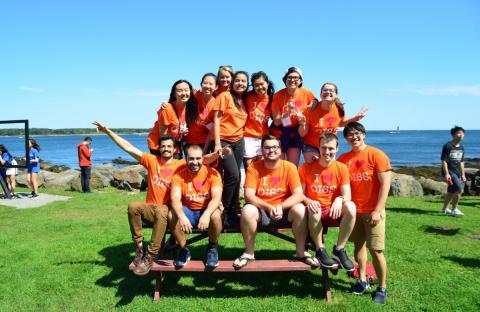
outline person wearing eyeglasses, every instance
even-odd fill
[[[280,142],[275,136],[268,134],[262,137],[262,152],[263,158],[251,164],[247,169],[245,185],[245,195],[246,205],[242,208],[241,221],[241,230],[245,245],[245,252],[234,261],[233,265],[236,269],[240,269],[255,260],[254,249],[255,241],[258,225],[267,226],[273,225],[281,227],[291,227],[296,242],[296,259],[312,266],[319,266],[318,261],[305,250],[305,243],[307,236],[307,219],[305,207],[301,203],[303,199],[303,192],[296,166],[290,162],[281,159],[281,149]]]
[[[366,131],[363,125],[357,122],[351,122],[344,127],[343,134],[345,139],[352,149],[339,157],[339,161],[347,165],[350,175],[350,182],[352,194],[352,199],[356,206],[357,215],[355,224],[349,240],[355,243],[355,258],[358,264],[359,277],[357,282],[353,287],[352,292],[359,295],[364,293],[370,286],[366,277],[367,255],[367,249],[369,250],[378,279],[378,286],[372,298],[376,303],[385,304],[387,296],[386,282],[387,266],[384,251],[385,247],[386,203],[390,187],[391,177],[391,168],[389,159],[384,152],[365,143]]]
[[[268,123],[271,116],[271,102],[275,92],[273,84],[269,79],[266,73],[262,71],[254,73],[251,77],[251,82],[253,90],[248,92],[246,99],[246,108],[248,116],[243,133],[245,142],[244,163],[244,168],[247,168],[252,162],[261,158],[262,157],[261,144],[261,140],[262,136],[269,133],[269,127]]]
[[[303,88],[303,79],[301,70],[296,67],[290,67],[285,74],[283,78],[286,87],[274,94],[272,102],[272,115],[274,124],[273,131],[280,132],[280,140],[283,153],[282,158],[288,160],[298,166],[300,158],[302,146],[302,139],[298,133],[299,117],[303,116],[303,111],[310,105],[314,105],[317,101],[314,95],[309,89]]]
[[[234,73],[233,69],[231,65],[221,65],[218,70],[217,77],[217,83],[218,87],[216,91],[215,92],[215,96],[217,96],[226,91],[230,90],[230,88],[234,74]]]
[[[224,227],[234,227],[238,225],[239,203],[239,194],[241,178],[240,171],[240,167],[242,163],[245,146],[244,145],[243,131],[247,118],[247,112],[245,106],[245,102],[248,86],[248,73],[241,71],[237,71],[234,75],[230,90],[222,93],[216,97],[213,109],[213,124],[214,152],[221,151],[223,147],[229,146],[233,153],[225,155],[221,160],[221,168],[223,171],[224,186],[222,198],[222,203],[224,207]]]
[[[338,97],[338,88],[334,83],[328,82],[322,85],[320,92],[321,102],[310,110],[305,110],[302,116],[299,117],[299,126],[298,130],[299,134],[303,139],[303,153],[305,161],[310,162],[315,158],[319,156],[319,145],[318,138],[325,133],[337,133],[338,127],[343,127],[349,122],[358,121],[365,117],[367,109],[363,107],[354,117],[350,118],[346,117],[343,104]]]
[[[172,136],[177,140],[177,147],[175,151],[175,158],[179,159],[182,158],[182,150],[185,140],[185,138],[188,134],[190,126],[194,124],[199,114],[197,104],[193,92],[193,88],[189,81],[183,80],[178,80],[172,86],[168,103],[161,107],[157,112],[157,119],[147,138],[149,148],[151,153],[155,155],[159,155],[158,139],[165,134]]]

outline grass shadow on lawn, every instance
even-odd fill
[[[476,258],[463,258],[456,256],[442,256],[443,259],[449,260],[453,262],[455,262],[465,267],[470,268],[480,268],[480,259]]]
[[[422,227],[424,230],[424,232],[429,233],[438,234],[448,236],[453,236],[457,234],[459,232],[460,228],[450,228],[439,226],[428,226],[426,227]]]
[[[390,211],[394,213],[403,213],[415,215],[427,215],[440,216],[444,216],[438,211],[430,211],[422,209],[415,208],[395,207],[388,207],[388,211],[390,212]]]
[[[286,296],[293,295],[297,297],[324,297],[321,271],[302,271],[298,272],[286,272],[232,273],[187,273],[165,272],[161,292],[163,296],[168,296],[216,298],[229,297],[233,298],[242,297],[254,297]],[[97,280],[95,284],[102,287],[117,289],[116,295],[120,300],[115,307],[120,307],[130,304],[136,296],[152,296],[154,288],[153,282],[155,278],[153,274],[143,277],[135,276],[127,267],[132,260],[133,244],[122,244],[120,245],[107,247],[98,252],[105,258],[105,262],[95,261],[95,265],[102,265],[111,268],[111,272]],[[256,259],[289,259],[293,257],[295,250],[260,250],[256,252]],[[243,248],[231,248],[225,249],[220,246],[219,251],[220,259],[234,259],[243,252]],[[348,291],[352,286],[343,280],[335,278],[330,273],[332,289],[340,291]],[[190,246],[192,254],[192,259],[203,259],[205,255],[205,246]],[[182,277],[192,280],[191,284],[179,283]],[[167,259],[172,259],[171,255],[167,255]]]

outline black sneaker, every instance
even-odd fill
[[[218,249],[216,245],[212,244],[211,244],[208,249],[206,257],[205,266],[208,268],[214,268],[218,266],[219,265],[218,256]]]
[[[36,193],[34,193],[29,197],[33,199],[38,197],[40,196]]]
[[[378,287],[377,288],[374,294],[373,293],[373,298],[372,298],[375,303],[382,304],[386,304],[387,294],[387,290],[386,288]]]
[[[348,271],[350,271],[354,270],[354,266],[353,262],[349,259],[344,248],[338,249],[334,245],[332,254],[337,258],[342,268]]]
[[[182,248],[178,253],[177,257],[174,261],[174,266],[177,267],[183,267],[187,264],[191,257],[190,250],[187,248]]]
[[[323,247],[322,247],[318,250],[317,251],[315,257],[317,258],[321,265],[321,267],[330,269],[335,267],[337,264],[328,254],[325,248]]]
[[[358,295],[360,295],[364,293],[368,288],[369,290],[370,285],[368,281],[368,278],[366,281],[362,281],[359,277],[357,281],[357,282],[352,288],[352,293]]]

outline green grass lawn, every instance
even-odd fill
[[[283,273],[196,273],[190,274],[166,273],[161,300],[157,303],[152,302],[153,276],[137,277],[127,269],[135,251],[131,242],[126,212],[128,201],[144,199],[144,194],[130,194],[112,189],[89,195],[73,192],[47,191],[52,194],[72,196],[71,200],[33,209],[16,209],[0,205],[0,311],[51,311],[66,310],[87,311],[110,310],[116,307],[127,310],[202,311],[304,311],[333,309],[343,311],[387,310],[404,311],[480,311],[480,197],[462,198],[460,209],[467,215],[461,219],[440,215],[441,197],[408,198],[390,198],[388,204],[386,253],[388,264],[388,305],[381,307],[373,304],[369,295],[356,296],[348,292],[354,281],[342,272],[332,278],[332,303],[327,304],[322,296],[320,271]],[[293,245],[262,233],[257,239],[257,259],[292,257]],[[243,251],[243,242],[239,233],[221,236],[220,258],[233,259]],[[204,241],[192,246],[193,258],[202,259],[204,254]],[[331,228],[326,240],[330,252],[338,231]],[[352,257],[352,246],[348,245],[348,252]]]

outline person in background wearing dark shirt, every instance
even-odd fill
[[[81,172],[81,185],[83,193],[91,193],[90,187],[91,169],[92,164],[91,161],[91,157],[94,149],[90,149],[89,146],[92,142],[92,138],[88,135],[78,146],[78,156],[79,164]]]
[[[464,148],[461,142],[464,139],[465,131],[462,127],[456,126],[450,130],[452,136],[452,140],[444,145],[441,156],[442,164],[442,175],[444,176],[448,186],[442,211],[444,214],[459,217],[465,215],[457,208],[466,179],[464,167]],[[451,202],[452,206],[452,209],[447,208]]]

